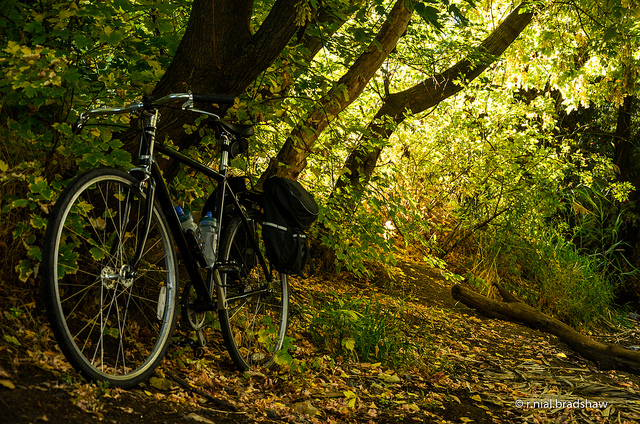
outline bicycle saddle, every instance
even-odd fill
[[[251,137],[254,133],[254,129],[253,125],[248,125],[236,124],[230,123],[220,118],[216,119],[214,118],[210,120],[217,125],[218,125],[227,131],[234,135],[242,137]]]

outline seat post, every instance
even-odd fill
[[[221,135],[222,145],[221,151],[222,151],[219,171],[221,174],[226,175],[227,170],[229,163],[229,153],[231,144],[231,140],[229,135],[226,131],[222,131]]]

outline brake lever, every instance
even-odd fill
[[[83,128],[89,118],[88,114],[84,113],[80,113],[80,114],[77,121],[76,122],[72,127],[72,132],[74,135],[77,134],[82,131]]]

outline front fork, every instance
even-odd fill
[[[145,198],[145,208],[141,216],[142,220],[141,224],[142,232],[138,237],[138,242],[131,266],[135,273],[145,248],[151,227],[155,197],[156,182],[152,177],[152,168],[154,159],[153,150],[155,142],[155,134],[159,117],[159,112],[155,109],[154,111],[144,112],[143,117],[144,121],[139,153],[140,162],[140,166],[131,170],[130,174],[139,180],[139,189]]]
[[[146,192],[145,197],[145,208],[142,214],[142,222],[141,224],[142,232],[137,239],[137,245],[135,254],[134,254],[131,266],[133,270],[137,270],[141,258],[144,252],[144,249],[147,243],[153,217],[153,209],[155,197],[155,182],[150,178],[145,181],[140,181],[140,189],[142,193]],[[145,191],[145,185],[147,186]]]

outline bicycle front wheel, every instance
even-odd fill
[[[249,220],[249,228],[245,227],[240,217],[233,217],[226,225],[225,235],[220,245],[220,256],[224,263],[221,272],[221,285],[218,289],[218,296],[223,295],[226,301],[227,307],[219,312],[221,330],[230,355],[236,366],[243,371],[257,367],[267,368],[274,364],[276,353],[283,348],[287,327],[289,311],[289,296],[287,275],[264,269],[260,263],[259,256],[265,257],[263,253],[254,250],[251,240],[255,240],[262,251],[260,232],[261,227],[256,220]]]
[[[164,357],[174,328],[178,287],[177,260],[170,233],[160,207],[154,204],[150,214],[146,214],[146,196],[140,189],[139,181],[123,171],[111,168],[102,168],[87,172],[73,181],[62,194],[53,211],[45,237],[43,255],[43,288],[48,317],[59,345],[69,362],[86,378],[106,382],[117,387],[132,387],[145,380]],[[145,239],[144,216],[150,216],[149,231]],[[136,251],[141,252],[141,259],[134,264]]]

